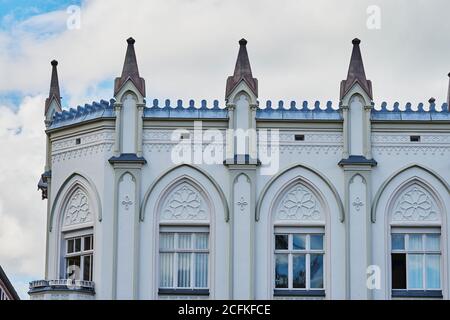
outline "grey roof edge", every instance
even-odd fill
[[[1,265],[0,266],[0,278],[7,288],[9,292],[13,297],[16,300],[20,300],[20,298],[11,282],[10,281],[3,269]]]
[[[108,161],[112,164],[126,163],[127,164],[133,163],[138,164],[142,164],[142,165],[147,163],[146,159],[143,157],[138,157],[136,154],[132,153],[122,153],[121,155],[117,157],[115,156],[111,157]]]

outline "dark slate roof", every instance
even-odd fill
[[[145,96],[145,80],[140,77],[138,67],[134,46],[135,40],[130,37],[127,41],[128,44],[125,58],[121,77],[116,78],[115,82],[114,95],[116,96],[124,84],[130,79],[144,98]]]
[[[293,101],[287,103],[280,101],[275,105],[269,99],[264,108],[259,107],[256,112],[256,120],[272,120],[276,121],[303,120],[338,121],[342,121],[342,115],[337,106],[330,101],[323,105],[317,100],[313,105],[304,100],[300,105]],[[214,100],[210,106],[205,99],[198,103],[191,99],[185,104],[181,99],[173,103],[167,98],[162,105],[158,99],[154,99],[150,106],[144,108],[144,119],[207,119],[228,120],[228,110],[219,104],[219,100]],[[375,121],[450,121],[450,114],[448,104],[444,103],[439,109],[433,101],[426,109],[422,102],[413,110],[411,103],[407,103],[401,110],[398,101],[389,109],[385,101],[379,106],[375,105],[371,112],[371,119]],[[115,117],[114,107],[115,99],[108,101],[103,100],[72,109],[56,113],[48,129],[55,129],[96,119]]]
[[[442,104],[441,108],[439,110],[434,102],[431,98],[428,110],[425,110],[423,103],[420,103],[414,111],[411,103],[407,103],[404,108],[400,109],[400,105],[397,101],[389,110],[386,102],[383,102],[379,108],[376,107],[372,109],[371,114],[371,120],[388,121],[450,121],[450,116],[449,107],[447,103]]]
[[[57,69],[58,62],[56,60],[52,60],[51,62],[52,68],[52,72],[50,86],[49,95],[45,102],[45,113],[43,114],[47,114],[48,109],[53,99],[55,99],[59,106],[60,108],[61,106],[61,100],[59,84]]]
[[[113,106],[116,100],[112,99],[109,101],[102,100],[99,102],[94,102],[91,104],[87,104],[83,107],[79,106],[75,109],[71,108],[71,109],[56,113],[53,118],[53,121],[49,128],[50,129],[54,129],[63,127],[74,124],[81,123],[91,120],[100,118],[115,117]]]
[[[371,81],[366,79],[365,71],[361,53],[359,45],[361,41],[357,38],[352,41],[353,47],[349,68],[348,72],[347,79],[341,82],[340,98],[341,100],[357,82],[372,100],[373,99],[372,86]]]
[[[3,269],[0,264],[0,278],[5,285],[7,290],[10,295],[12,295],[15,300],[20,300],[20,298],[17,293],[15,289],[11,283]]]
[[[307,101],[304,101],[300,107],[295,101],[291,101],[288,106],[285,106],[284,101],[279,101],[277,109],[270,100],[266,102],[266,109],[259,108],[257,111],[256,116],[258,120],[335,120],[343,120],[340,111],[332,107],[332,102],[328,101],[324,107],[320,106],[320,102],[316,101],[313,105],[309,106]]]
[[[253,78],[249,59],[246,47],[248,41],[242,38],[239,42],[240,47],[237,59],[233,76],[228,77],[226,85],[226,91],[225,98],[227,99],[232,92],[238,85],[241,81],[245,81],[257,98],[258,94],[258,82],[256,78]]]
[[[372,167],[377,165],[377,162],[373,159],[368,159],[363,156],[359,155],[352,155],[347,158],[348,159],[343,159],[337,164],[341,166],[352,165],[363,165],[372,166]]]
[[[212,106],[208,106],[206,100],[201,101],[200,105],[196,105],[195,100],[190,100],[186,106],[182,100],[177,100],[174,106],[169,99],[164,100],[164,105],[160,105],[158,99],[154,99],[152,106],[144,109],[144,118],[169,118],[180,119],[184,118],[193,119],[228,119],[228,112],[226,109],[219,107],[219,100],[214,100]]]

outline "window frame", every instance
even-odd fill
[[[68,259],[75,257],[80,257],[80,279],[75,279],[73,280],[86,281],[94,282],[94,268],[95,246],[95,238],[94,233],[92,228],[90,229],[82,230],[78,230],[71,232],[66,232],[63,234],[62,259],[62,265],[63,269],[61,273],[63,279],[69,279],[68,272],[67,273],[68,265]],[[69,240],[80,239],[80,251],[68,252],[69,246]],[[89,256],[91,260],[90,265],[89,279],[84,279],[84,259]],[[85,239],[91,236],[91,249],[85,251]]]
[[[389,257],[390,267],[389,271],[390,277],[391,297],[442,297],[444,276],[444,242],[442,231],[440,226],[419,227],[411,227],[391,226],[391,229],[389,237]],[[405,254],[405,265],[406,289],[393,289],[393,270],[392,255],[394,254]],[[422,288],[411,288],[409,285],[409,262],[408,255],[421,255],[422,261]],[[439,255],[439,282],[440,288],[427,288],[426,269],[426,255]],[[427,234],[439,235],[439,250],[431,250],[426,248],[426,236]],[[422,250],[409,250],[409,236],[414,234],[421,234]],[[393,249],[392,242],[394,234],[404,234],[404,249]]]
[[[157,251],[158,249],[157,278],[158,295],[209,295],[211,283],[211,236],[210,227],[202,225],[194,226],[159,225]],[[190,253],[190,287],[178,287],[178,257],[180,253]],[[206,287],[196,287],[195,284],[196,279],[195,274],[195,255],[198,253],[207,253],[207,274],[206,279],[207,283]],[[161,287],[161,253],[172,253],[173,255],[172,269],[173,269],[172,279],[173,287]],[[208,234],[208,243],[206,249],[195,249],[195,239],[194,234]],[[173,234],[174,247],[169,249],[161,249],[161,233]],[[191,240],[191,248],[178,248],[178,240],[180,234],[190,234]]]
[[[326,273],[327,269],[326,242],[326,230],[325,226],[298,227],[290,226],[275,226],[273,231],[272,242],[272,259],[273,265],[271,279],[274,296],[325,296],[325,292],[327,285]],[[275,283],[276,279],[276,254],[288,254],[288,288],[277,288]],[[305,255],[305,266],[306,272],[305,281],[305,288],[293,288],[293,255]],[[322,255],[323,271],[322,276],[323,284],[322,288],[311,288],[311,254],[318,254]],[[305,249],[293,249],[293,234],[298,234],[305,235]],[[288,249],[276,249],[275,244],[276,235],[288,235]],[[322,249],[311,249],[311,235],[322,235]]]

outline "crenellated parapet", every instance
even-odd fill
[[[257,120],[331,120],[342,120],[342,116],[337,107],[333,107],[332,101],[328,101],[322,105],[319,101],[315,101],[313,104],[309,104],[308,101],[303,101],[301,105],[294,101],[290,101],[288,104],[281,100],[276,104],[269,100],[266,103],[265,108],[258,108],[256,114]]]
[[[428,106],[426,108],[424,103],[419,103],[414,109],[412,103],[407,103],[400,109],[400,103],[396,102],[391,106],[389,108],[387,102],[383,102],[377,107],[376,105],[371,111],[371,120],[376,121],[384,121],[388,120],[395,121],[446,121],[450,120],[450,115],[448,103],[443,103],[439,108],[433,99],[430,99]]]
[[[202,100],[198,103],[192,99],[185,103],[183,100],[178,100],[173,104],[169,98],[160,103],[159,99],[154,99],[151,106],[144,108],[144,118],[176,118],[203,119],[228,119],[228,110],[221,107],[218,100],[213,100],[212,104],[208,104],[207,100]]]
[[[68,110],[64,110],[61,112],[55,113],[54,117],[49,129],[54,129],[73,124],[77,124],[96,119],[101,118],[110,117],[114,117],[114,106],[115,100],[111,99],[110,101],[100,100],[100,102],[93,102],[90,104],[86,104],[83,106],[79,106],[76,108],[71,108]]]

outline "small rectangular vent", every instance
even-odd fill
[[[305,136],[301,134],[297,134],[299,135],[295,135],[295,141],[303,141],[305,140]]]
[[[413,142],[420,142],[421,138],[421,137],[417,135],[412,135],[414,136],[410,136],[410,141]]]
[[[75,143],[77,144],[75,145],[80,145],[81,143],[81,138],[76,138]]]
[[[188,133],[182,133],[180,138],[182,139],[180,140],[185,140],[190,138],[190,134]]]

